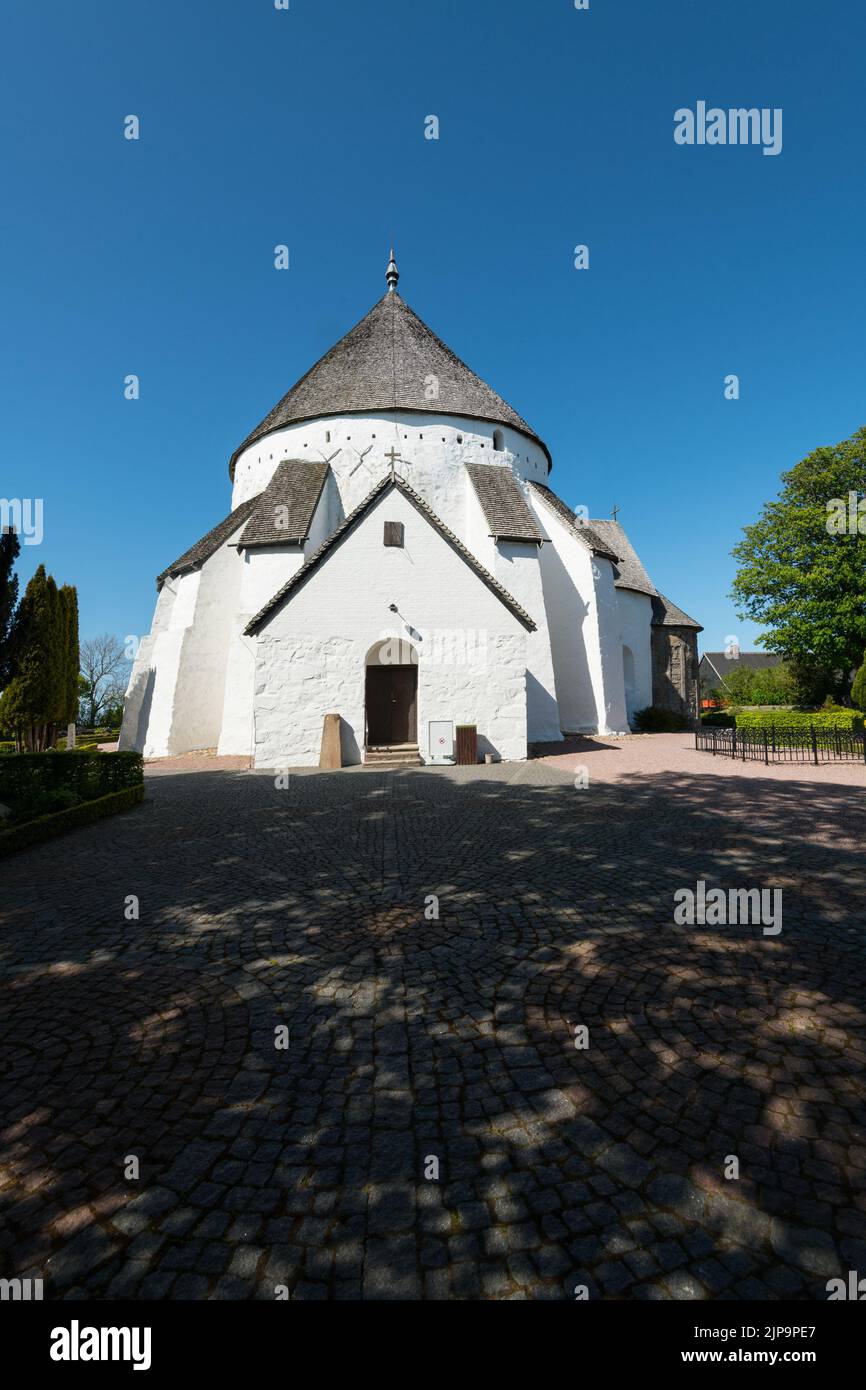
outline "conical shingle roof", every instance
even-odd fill
[[[329,415],[389,410],[406,410],[474,418],[512,427],[540,445],[550,462],[549,450],[539,436],[499,395],[464,364],[409,307],[395,289],[390,289],[365,317],[338,342],[287,393],[235,451],[230,462],[230,475],[241,452],[255,441],[276,430],[292,424]],[[427,393],[431,377],[436,379],[438,394],[432,401]]]

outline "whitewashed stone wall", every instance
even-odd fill
[[[595,683],[596,699],[600,732],[624,734],[629,732],[623,677],[622,653],[617,634],[618,591],[615,587],[613,564],[594,555],[592,570],[595,582],[595,631],[599,657],[600,678]]]
[[[529,742],[554,742],[562,739],[549,631],[542,584],[539,545],[494,540],[473,486],[467,475],[464,534],[467,547],[517,601],[535,622],[536,630],[527,636],[527,715]]]
[[[311,523],[308,539],[303,546],[254,547],[243,552],[243,568],[239,609],[234,616],[225,683],[225,692],[218,750],[220,754],[252,755],[254,751],[254,684],[257,637],[243,635],[246,625],[284,585],[318,547],[328,532],[329,501],[326,482]]]
[[[151,633],[140,642],[127,692],[119,741],[120,750],[141,751],[147,757],[167,756],[169,749],[174,701],[184,639],[195,605],[201,574],[194,572],[167,581],[159,592]]]
[[[526,629],[407,498],[394,489],[378,499],[370,511],[259,632],[255,680],[255,766],[269,768],[317,765],[324,715],[335,711],[342,716],[344,762],[361,761],[363,744],[366,655],[385,637],[396,635],[413,642],[419,654],[418,733],[421,755],[428,754],[428,722],[440,719],[477,724],[480,751],[492,751],[505,760],[526,757]],[[444,630],[484,639],[469,661],[456,659],[436,638]],[[383,521],[404,523],[404,548],[383,546]],[[390,613],[391,602],[398,606],[399,614]]]
[[[323,714],[336,710],[344,716],[345,761],[359,761],[364,740],[364,658],[368,649],[397,624],[397,630],[484,630],[487,664],[424,664],[424,640],[417,643],[421,656],[418,719],[422,755],[427,751],[427,721],[442,718],[478,724],[480,747],[505,758],[525,758],[527,741],[554,741],[565,731],[624,732],[627,728],[623,678],[623,645],[634,653],[634,709],[651,702],[650,600],[614,587],[611,564],[592,556],[530,488],[528,501],[552,543],[539,547],[493,541],[464,464],[510,465],[519,478],[547,482],[548,462],[543,450],[518,431],[482,422],[408,412],[375,412],[369,415],[332,417],[288,427],[250,446],[237,461],[232,506],[262,491],[285,456],[330,461],[330,471],[304,548],[270,547],[237,553],[238,532],[197,572],[168,580],[159,597],[151,633],[142,641],[130,683],[120,744],[156,757],[216,745],[220,753],[254,753],[258,766],[291,766],[317,763]],[[401,456],[397,470],[534,619],[538,630],[529,634],[404,497],[390,492],[258,638],[242,635],[248,622],[390,469],[386,454],[393,447]],[[382,546],[381,523],[386,517],[407,524],[406,551]],[[405,627],[387,609],[392,600],[399,604]],[[308,611],[310,593],[316,594],[317,612]]]
[[[632,719],[635,711],[652,705],[652,676],[651,631],[652,606],[650,596],[630,590],[617,589],[617,627],[621,648],[628,646],[632,653],[634,666],[634,684],[629,697],[628,719]]]
[[[561,728],[566,733],[586,732],[619,733],[627,731],[618,627],[616,594],[610,562],[593,556],[587,546],[577,539],[539,495],[530,489],[529,501],[550,543],[541,547],[541,570]]]
[[[220,738],[228,657],[234,617],[239,605],[243,560],[236,547],[239,531],[210,557],[200,571],[197,598],[186,628],[174,698],[169,752],[175,754],[202,748],[217,748]]]
[[[463,529],[458,532],[467,547],[490,573],[494,573],[496,565],[496,545],[477,495],[467,475],[467,484],[464,491],[465,507],[465,521]]]
[[[119,740],[119,748],[123,751],[143,751],[147,741],[155,691],[157,663],[155,655],[158,636],[167,630],[176,595],[172,587],[163,586],[158,595],[151,632],[140,640],[130,676],[124,703],[124,710]]]
[[[407,461],[395,464],[398,472],[426,500],[443,522],[466,543],[466,490],[471,487],[464,465],[468,463],[510,464],[519,476],[547,482],[548,462],[542,449],[516,430],[469,419],[403,412],[383,412],[360,416],[331,417],[294,425],[270,434],[246,449],[236,462],[232,507],[263,490],[283,458],[329,460],[335,484],[329,490],[328,530],[333,530],[369,493],[391,467],[385,455],[393,448]],[[502,435],[503,450],[494,449],[494,429]]]
[[[151,634],[141,642],[132,673],[120,741],[121,748],[135,748],[149,757],[167,756],[201,748],[217,747],[220,738],[229,647],[239,602],[242,562],[234,545],[240,533],[240,526],[228,543],[220,547],[201,569],[166,579],[159,596]]]
[[[550,638],[542,585],[540,552],[543,546],[502,540],[497,543],[493,573],[506,590],[516,599],[536,624],[536,630],[527,634],[527,716],[528,738],[530,742],[558,742],[562,738]]]

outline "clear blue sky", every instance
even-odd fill
[[[0,496],[44,497],[45,542],[22,550],[22,579],[40,562],[79,590],[82,636],[149,630],[156,574],[229,510],[228,456],[277,399],[381,295],[389,241],[395,240],[405,299],[546,438],[555,459],[551,483],[568,502],[607,516],[613,503],[657,586],[704,623],[703,647],[719,649],[730,632],[749,648],[756,630],[734,620],[730,547],[778,487],[778,474],[816,446],[845,438],[866,421],[864,244],[866,115],[863,73],[866,15],[862,0],[596,0],[582,13],[568,0],[296,0],[282,13],[268,0],[152,0],[147,4],[15,0],[4,7],[2,120],[3,450]],[[783,108],[783,153],[772,159],[753,147],[679,147],[673,142],[674,110],[697,104]],[[289,244],[291,270],[273,270],[274,244]],[[122,139],[123,117],[141,117],[140,141]],[[124,401],[123,378],[141,376],[141,400]],[[575,244],[590,245],[590,271],[573,269]],[[726,374],[740,376],[741,400],[724,400]],[[427,114],[441,119],[439,142],[422,138]]]

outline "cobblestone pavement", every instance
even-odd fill
[[[2,872],[0,1251],[4,1274],[42,1275],[46,1298],[268,1298],[284,1285],[293,1298],[571,1298],[582,1283],[593,1298],[825,1298],[827,1279],[866,1268],[864,966],[866,814],[862,789],[804,780],[655,771],[576,791],[570,772],[542,762],[486,768],[292,775],[286,790],[266,776],[227,770],[149,776],[147,801],[132,812],[5,861]],[[780,937],[763,936],[759,926],[676,927],[672,894],[701,880],[720,887],[782,887],[785,923]],[[129,894],[140,898],[139,920],[125,920]],[[439,920],[424,917],[429,894],[439,897]],[[739,1180],[725,1179],[728,1155],[739,1158]],[[141,1162],[138,1181],[123,1176],[130,1155]],[[589,1028],[589,1048],[574,1046],[577,1026]],[[279,1025],[288,1026],[288,1048],[274,1047]]]

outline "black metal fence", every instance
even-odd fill
[[[814,763],[844,761],[866,761],[866,732],[841,729],[816,728],[810,724],[797,731],[776,729],[749,729],[702,727],[696,730],[696,749],[717,755],[765,762],[809,762]]]

